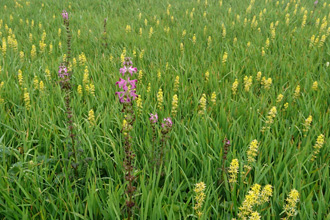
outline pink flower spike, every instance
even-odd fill
[[[158,119],[158,114],[157,113],[155,114],[150,114],[150,119],[149,117],[150,122],[154,124],[157,123]]]
[[[118,95],[120,102],[122,102],[123,104],[124,100],[125,92],[123,91],[119,92],[114,93],[117,95]]]
[[[137,97],[139,96],[135,93],[136,91],[137,90],[132,90],[129,92],[131,97],[133,97],[133,100]]]
[[[63,9],[62,14],[63,19],[68,20],[68,14],[65,9],[64,11]]]
[[[124,75],[127,71],[127,69],[125,65],[123,68],[120,68],[120,73],[124,74],[123,75],[124,77]]]
[[[125,80],[121,78],[120,79],[117,83],[116,81],[116,85],[120,86],[118,87],[124,89],[126,92],[127,88],[127,84],[126,80]]]
[[[168,118],[164,118],[164,122],[166,123],[162,123],[162,127],[164,128],[165,126],[170,128],[170,126],[171,128],[173,124],[171,119],[169,116]]]
[[[131,89],[135,89],[136,87],[137,79],[133,80],[131,80],[130,81],[129,76],[127,81],[130,85],[131,83]]]
[[[128,70],[131,75],[134,75],[132,74],[137,72],[137,68],[135,66],[133,69],[131,65]]]

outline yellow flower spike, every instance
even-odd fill
[[[37,76],[35,76],[33,80],[34,88],[35,89],[37,90],[39,87],[39,81]]]
[[[199,102],[200,104],[200,109],[199,113],[200,115],[204,115],[204,114],[206,110],[206,102],[207,104],[206,95],[204,94],[202,94],[202,96]]]
[[[91,83],[89,86],[89,90],[90,94],[93,94],[91,95],[95,96],[95,85]]]
[[[205,193],[206,186],[204,182],[199,182],[201,183],[196,183],[195,186],[194,191],[196,195],[195,196],[195,202],[196,202],[194,207],[193,207],[196,212],[197,215],[199,219],[201,218],[203,214],[202,211],[202,206],[205,200],[206,195],[205,195],[204,191]]]
[[[319,48],[323,46],[326,39],[326,35],[322,35],[322,37],[321,38],[318,46]]]
[[[237,89],[239,84],[237,79],[236,78],[232,86],[232,91],[233,95],[236,95],[237,93]]]
[[[172,117],[175,117],[177,113],[178,103],[178,98],[177,94],[175,94],[172,99],[172,108],[171,113]]]
[[[84,66],[86,64],[87,60],[87,59],[84,52],[83,52],[79,55],[78,59],[79,63],[80,66]]]
[[[147,92],[148,93],[150,93],[151,89],[151,83],[148,83]]]
[[[256,211],[254,212],[252,212],[250,218],[249,216],[249,220],[260,220],[261,218],[260,214]]]
[[[299,201],[299,193],[296,189],[292,189],[288,196],[287,200],[286,198],[286,203],[284,207],[284,211],[286,214],[288,218],[293,217],[297,214],[296,208]]]
[[[192,40],[192,41],[195,46],[196,40],[196,35],[194,33]]]
[[[7,50],[7,46],[5,38],[2,38],[2,44],[1,51],[2,49],[2,54],[5,58]]]
[[[143,59],[144,53],[145,51],[146,50],[142,49],[139,55],[139,58],[142,59]]]
[[[186,30],[183,30],[182,34],[182,38],[184,38],[186,34]]]
[[[182,54],[184,51],[184,47],[183,43],[180,43],[180,50]]]
[[[31,53],[31,57],[33,60],[36,56],[36,49],[35,45],[32,45]]]
[[[93,109],[91,109],[88,114],[89,127],[94,127],[96,124],[95,117]]]
[[[24,88],[24,93],[23,97],[26,109],[27,110],[29,111],[31,106],[30,103],[30,96],[28,92],[27,93],[27,88]]]
[[[19,54],[20,58],[20,61],[23,62],[24,62],[24,52],[22,51],[20,51],[20,56]]]
[[[294,99],[297,99],[300,95],[300,85],[297,85],[297,86],[294,93]]]
[[[238,159],[233,159],[230,164],[229,171],[228,169],[229,177],[229,183],[236,183],[237,181],[237,177],[239,170],[239,163]]]
[[[29,39],[30,43],[32,43],[33,37],[32,33],[29,34]]]
[[[212,40],[211,36],[209,36],[207,42],[207,47],[211,47],[210,46],[212,42]]]
[[[23,84],[23,77],[22,72],[19,68],[18,73],[18,77],[19,85],[22,86]]]
[[[162,74],[161,73],[160,69],[158,69],[157,74],[157,78],[160,79]]]
[[[39,86],[40,91],[43,92],[44,92],[45,87],[43,81],[40,81]]]
[[[236,44],[237,42],[237,37],[234,37],[233,42],[233,44]]]
[[[268,129],[269,129],[271,124],[273,124],[274,120],[275,116],[276,118],[277,112],[276,106],[273,106],[269,112],[267,117],[266,124],[264,127],[262,127],[261,131],[263,132]]]
[[[222,38],[224,39],[226,36],[226,29],[224,25],[222,23]]]
[[[58,37],[62,36],[61,35],[61,28],[59,28],[58,31]]]
[[[260,81],[262,74],[263,73],[259,71],[257,74],[256,80],[259,81]]]
[[[277,103],[281,102],[284,96],[281,94],[279,94],[276,101]]]
[[[260,194],[260,198],[259,203],[261,205],[265,203],[270,201],[270,197],[272,196],[273,192],[272,186],[269,184],[267,185],[266,185],[263,189]]]
[[[138,115],[140,116],[142,113],[143,109],[142,100],[141,96],[138,96],[136,103],[137,103]]]
[[[222,58],[222,64],[226,64],[228,56],[228,53],[226,52],[224,52],[224,54]]]
[[[157,101],[158,109],[161,110],[163,109],[163,92],[161,88],[160,88],[157,94]]]
[[[208,82],[209,78],[209,71],[206,71],[205,76],[205,81]]]
[[[215,92],[214,91],[211,95],[211,103],[214,105],[216,105],[216,102],[217,96]]]
[[[244,90],[247,92],[249,92],[250,88],[252,84],[252,76],[248,77],[249,76],[245,76],[244,79]]]
[[[175,92],[179,91],[178,90],[180,79],[179,75],[178,77],[177,75],[175,79],[173,91]]]
[[[312,86],[312,90],[317,91],[318,89],[318,83],[319,82],[315,81]]]
[[[80,85],[78,85],[77,89],[77,93],[80,95],[82,95],[82,86]]]
[[[142,79],[143,77],[143,71],[141,70],[139,70],[138,77],[138,81],[139,83]]]
[[[310,116],[305,120],[303,131],[304,133],[304,137],[308,136],[307,135],[306,133],[309,131],[311,123],[312,123],[312,118],[313,120],[312,115],[308,115]]]
[[[320,134],[317,138],[316,144],[313,146],[314,150],[311,160],[312,161],[314,161],[317,157],[318,153],[319,155],[320,150],[324,144],[324,135],[322,134]]]
[[[272,85],[272,79],[270,78],[269,77],[266,81],[265,79],[263,83],[264,89],[269,90],[271,85]]]

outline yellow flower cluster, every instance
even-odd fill
[[[174,118],[175,117],[177,113],[178,103],[178,97],[176,93],[173,97],[172,102],[172,107],[171,114]]]
[[[263,89],[269,90],[272,83],[272,79],[271,78],[265,79],[267,78],[263,77],[261,83],[261,85],[265,88]]]
[[[35,76],[33,80],[34,88],[35,89],[37,90],[39,87],[39,81],[37,76]]]
[[[238,84],[239,84],[237,79],[236,78],[232,86],[232,91],[233,95],[236,95],[237,93]]]
[[[227,62],[228,54],[227,52],[224,52],[224,54],[222,58],[222,63],[225,64]]]
[[[141,96],[138,96],[136,103],[137,103],[138,113],[139,117],[142,113],[143,109],[142,100]]]
[[[206,196],[204,192],[205,192],[205,190],[206,186],[204,182],[200,182],[195,185],[194,191],[196,194],[195,199],[196,203],[194,207],[193,207],[197,214],[199,219],[201,218],[203,213],[202,212],[202,206]]]
[[[80,95],[82,95],[82,86],[80,85],[78,85],[77,89],[77,93]]]
[[[30,110],[31,105],[30,104],[30,96],[28,92],[27,93],[27,88],[24,88],[24,93],[23,97],[26,109],[26,110]]]
[[[148,94],[151,90],[151,83],[148,83],[147,92]]]
[[[51,77],[50,71],[47,67],[45,70],[45,75],[47,79],[50,79]]]
[[[161,88],[160,88],[157,94],[157,99],[158,109],[161,110],[163,109],[163,92]]]
[[[207,83],[209,79],[209,71],[206,71],[205,75],[205,79]]]
[[[322,134],[320,134],[317,138],[316,144],[313,146],[314,150],[311,161],[314,161],[317,157],[318,153],[319,155],[320,150],[324,144],[325,138],[324,140],[324,135]]]
[[[249,92],[250,88],[252,84],[252,76],[248,77],[249,76],[245,76],[244,79],[244,90],[247,92]]]
[[[258,150],[259,144],[257,140],[256,139],[254,140],[250,143],[249,148],[247,152],[247,158],[248,156],[247,161],[248,161],[247,165],[244,165],[245,171],[246,172],[252,169],[252,164],[256,161],[255,157],[256,158],[258,154]]]
[[[84,66],[87,61],[87,59],[83,51],[79,56],[78,58],[80,66]]]
[[[142,79],[143,77],[143,71],[141,70],[139,70],[138,77],[138,81],[139,83]]]
[[[307,131],[308,132],[310,128],[310,124],[312,123],[312,115],[308,115],[310,116],[305,120],[303,132],[304,132],[304,136],[306,136]]]
[[[199,114],[202,115],[205,113],[206,109],[206,104],[207,100],[206,99],[206,95],[204,94],[202,94],[202,96],[199,103],[200,103],[200,109]]]
[[[33,60],[36,56],[36,46],[34,45],[32,45],[31,53],[31,57]]]
[[[284,212],[286,213],[287,217],[292,217],[296,215],[297,214],[296,207],[299,200],[299,193],[296,189],[292,189],[290,193],[289,194],[288,198],[286,200],[287,202],[284,207]]]
[[[242,204],[239,208],[238,218],[243,219],[247,219],[248,216],[250,220],[251,219],[260,219],[260,215],[258,212],[254,211],[255,206],[259,206],[265,204],[263,203],[269,202],[269,200],[272,195],[272,186],[270,185],[266,185],[261,192],[261,185],[257,184],[254,184],[251,188],[247,195],[246,195],[244,200]]]
[[[318,89],[318,83],[317,81],[313,82],[312,89],[312,90],[317,91]]]
[[[294,99],[297,99],[300,95],[300,85],[297,85],[297,86],[294,93]]]
[[[214,91],[211,95],[211,101],[213,105],[216,105],[216,100],[217,96],[215,92]]]
[[[1,82],[0,85],[0,92],[4,84],[4,82]],[[4,99],[1,98],[1,95],[0,97],[0,104],[4,102]]]
[[[173,91],[175,92],[179,91],[178,90],[180,79],[179,75],[178,77],[177,75],[175,79]]]
[[[88,120],[90,125],[88,126],[92,127],[96,125],[95,117],[93,109],[91,109],[88,114]]]
[[[277,103],[281,102],[284,96],[281,94],[279,94],[276,101]]]
[[[261,131],[263,132],[267,129],[269,129],[271,124],[273,124],[274,120],[275,116],[276,118],[277,112],[276,106],[273,106],[269,112],[267,117],[266,124],[262,129]]]
[[[229,177],[229,183],[236,183],[237,181],[237,176],[239,168],[239,163],[238,159],[233,159],[230,164],[229,170],[228,171],[230,179]]]
[[[18,73],[18,77],[19,85],[22,86],[23,84],[23,77],[22,72],[19,68]]]
[[[262,74],[259,70],[259,72],[257,74],[256,80],[259,81],[260,81]]]

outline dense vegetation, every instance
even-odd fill
[[[330,5],[325,1],[292,0],[288,1],[196,0],[167,1],[157,0],[32,1],[20,0],[2,0],[0,4],[0,160],[0,219],[124,219],[132,215],[133,219],[330,219],[330,162],[329,149],[330,115],[329,65],[330,57]],[[126,88],[131,92],[135,85],[137,97],[129,103],[121,103],[115,93],[121,90],[116,83],[123,75],[119,72],[125,57],[130,57],[137,72],[129,76],[135,81]],[[128,201],[132,201],[135,205],[130,210]],[[129,159],[127,152],[134,154]],[[128,159],[133,166],[127,166]]]

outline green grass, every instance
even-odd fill
[[[246,10],[251,2],[235,0],[223,2],[221,8],[218,0],[209,0],[206,7],[204,1],[163,1],[159,0],[119,1],[31,1],[29,7],[24,0],[17,1],[23,7],[15,7],[15,1],[2,0],[0,6],[1,19],[0,38],[7,43],[6,55],[0,51],[0,83],[5,82],[0,91],[0,153],[0,219],[123,219],[127,217],[124,204],[126,200],[123,161],[124,155],[121,130],[124,116],[121,112],[121,105],[115,95],[117,88],[114,83],[120,78],[121,55],[125,47],[127,56],[132,57],[134,66],[143,71],[143,76],[137,85],[137,92],[142,99],[143,107],[142,114],[138,116],[132,132],[135,160],[136,184],[134,219],[196,219],[194,192],[195,184],[202,181],[206,184],[206,195],[202,219],[227,219],[236,218],[244,198],[253,184],[273,185],[273,195],[268,203],[258,210],[263,219],[279,219],[286,216],[282,209],[292,188],[298,190],[300,198],[295,219],[330,219],[329,142],[330,118],[329,113],[330,99],[329,88],[330,56],[329,35],[322,46],[309,47],[311,36],[320,37],[327,32],[330,22],[329,5],[324,6],[321,0],[315,9],[313,2],[305,0],[297,1],[258,1],[253,4],[250,14]],[[64,95],[58,83],[58,67],[67,51],[65,29],[61,15],[63,8],[69,12],[72,41],[72,55],[78,62],[73,68],[73,84],[72,103],[75,129],[79,146],[83,151],[83,156],[92,158],[83,181],[76,182],[68,179],[71,172],[62,158],[68,155],[68,146]],[[166,149],[166,157],[163,164],[164,176],[160,175],[151,165],[152,136],[148,113],[158,113],[160,119],[170,116],[173,94],[178,94],[178,111]],[[255,139],[259,141],[259,151],[252,169],[246,177],[242,175],[243,167],[247,162],[247,153],[250,142]],[[223,164],[227,170],[233,158],[238,158],[240,164],[238,181],[234,188],[229,184],[227,171],[222,171]],[[90,82],[95,85],[95,97],[83,89],[83,95],[77,93],[77,85],[83,85],[84,66],[88,68]],[[324,134],[325,142],[314,162],[310,160],[319,134]],[[277,109],[277,114],[268,131],[260,132],[266,122],[268,113],[274,105]],[[259,70],[267,78],[273,79],[269,90],[264,89],[256,79]],[[164,110],[157,110],[157,93],[161,87],[164,94]],[[253,76],[253,82],[249,92],[244,91],[244,76]],[[201,94],[206,94],[207,104],[203,115],[199,115]],[[305,120],[310,114],[313,118],[311,126],[305,137],[303,132]],[[35,76],[46,85],[44,92],[35,88],[33,81]],[[19,45],[17,52],[9,45],[8,39],[13,33]],[[93,108],[97,126],[90,127],[87,114]],[[31,109],[27,110],[23,97],[26,87],[31,100]],[[226,160],[223,160],[225,136],[231,143]],[[46,49],[41,53],[39,45],[44,30],[47,34],[45,39]],[[103,24],[105,17],[107,21],[106,41],[109,47],[104,47]],[[272,41],[270,26],[278,21],[276,36]],[[88,62],[80,66],[78,57],[84,51]],[[175,76],[181,77],[177,93],[173,92]],[[237,95],[232,94],[232,85],[237,78],[239,83]],[[37,57],[31,58],[32,44],[37,47]],[[298,84],[301,88],[299,97],[295,99],[293,95]],[[259,23],[255,29],[250,26],[254,15]],[[319,31],[323,17],[327,22],[324,32]],[[23,86],[18,83],[18,70],[23,74]],[[308,11],[306,25],[302,28],[304,10]],[[217,96],[216,105],[212,104],[210,100],[213,91]],[[225,52],[229,54],[227,62],[221,63]],[[314,81],[318,81],[318,90],[314,91],[312,87]],[[285,96],[278,104],[276,100],[279,93]],[[286,26],[286,14],[290,14],[290,24]],[[133,29],[129,34],[125,31],[127,24]],[[209,47],[206,42],[209,36],[213,39]],[[46,78],[46,69],[50,69],[51,77]],[[271,41],[267,50],[265,44],[268,37]],[[211,74],[208,81],[204,78],[207,71]],[[149,39],[150,26],[155,31]],[[184,52],[179,51],[181,42],[184,46]],[[49,44],[53,44],[53,51],[49,53]],[[20,59],[20,51],[24,51],[25,57]],[[227,36],[222,36],[224,24]],[[196,44],[191,40],[196,33]],[[266,10],[260,20],[260,11]],[[170,16],[166,13],[170,3]],[[146,91],[150,82],[151,92]],[[284,103],[290,104],[284,111]],[[262,46],[266,52],[262,57]],[[156,76],[159,70],[162,77]],[[32,42],[28,39],[31,32]],[[169,27],[168,33],[163,29]]]

